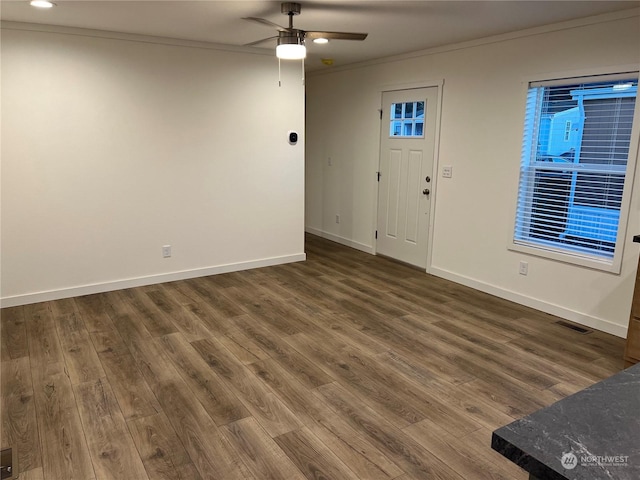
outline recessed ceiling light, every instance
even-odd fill
[[[30,5],[35,7],[42,8],[51,8],[57,4],[47,0],[31,0]]]
[[[313,40],[314,43],[319,44],[326,44],[330,41],[326,38],[317,38]]]

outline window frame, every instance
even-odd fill
[[[534,246],[518,243],[516,236],[516,218],[521,197],[520,190],[520,177],[523,161],[523,153],[531,151],[532,129],[526,125],[529,89],[531,85],[544,86],[569,85],[579,83],[597,82],[601,77],[621,77],[640,76],[640,70],[637,65],[623,65],[585,70],[557,72],[533,76],[522,79],[521,111],[521,130],[522,137],[518,159],[517,179],[514,199],[512,203],[510,227],[507,246],[508,250],[540,257],[569,264],[595,269],[614,274],[620,274],[621,270],[625,244],[627,243],[627,233],[631,204],[632,190],[634,185],[640,147],[640,95],[636,98],[630,144],[624,183],[614,255],[612,259],[597,258],[591,255],[574,251],[563,251],[556,245],[545,246],[543,241]]]
[[[427,106],[425,101],[419,99],[398,103],[393,103],[388,120],[389,122],[389,134],[388,138],[393,139],[424,139],[426,134],[425,127],[426,110]],[[415,132],[417,123],[422,125],[422,134],[418,135],[414,134],[409,135],[401,134],[397,135],[392,133],[393,132],[395,123],[400,123],[401,131],[407,124],[409,121],[412,127],[412,132]],[[395,117],[395,110],[393,107],[397,105],[402,105],[401,117]],[[413,112],[411,117],[406,117],[406,106],[411,103]],[[422,116],[416,116],[418,103],[423,103],[423,111]]]

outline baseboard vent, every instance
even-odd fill
[[[559,320],[555,322],[555,323],[575,331],[581,334],[588,334],[593,332],[593,330],[585,328],[582,327],[562,320]]]

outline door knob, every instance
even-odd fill
[[[427,176],[425,179],[428,184],[431,180],[430,176]]]
[[[430,194],[430,190],[426,188],[425,188],[422,193],[425,195],[429,195]]]

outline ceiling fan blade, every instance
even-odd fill
[[[278,38],[277,34],[276,36],[273,36],[261,39],[262,40],[259,40],[245,44],[243,45],[246,46],[252,46],[260,44],[274,39]]]
[[[341,40],[354,40],[361,41],[366,39],[368,35],[367,33],[336,32],[310,31],[305,31],[305,38],[312,39],[321,38]]]
[[[285,27],[283,27],[266,19],[255,17],[244,17],[241,19],[251,21],[272,27],[274,27],[281,31],[286,31],[289,29]]]

